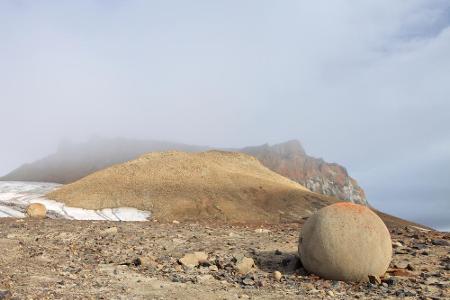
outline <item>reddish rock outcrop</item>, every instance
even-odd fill
[[[367,201],[363,190],[354,179],[349,176],[347,170],[343,167],[334,163],[326,163],[323,159],[311,157],[307,155],[300,142],[296,140],[292,140],[284,143],[273,145],[272,146],[267,144],[260,146],[244,148],[240,150],[259,159],[263,165],[274,171],[303,185],[314,192],[335,197],[341,200],[345,200],[361,204],[367,205]]]

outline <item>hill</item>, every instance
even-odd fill
[[[337,200],[311,192],[301,185],[274,172],[265,167],[254,157],[241,153],[218,151],[196,153],[176,152],[156,152],[147,154],[137,159],[99,171],[73,183],[67,185],[47,195],[49,199],[62,202],[69,206],[90,209],[97,209],[121,207],[133,207],[151,212],[155,219],[165,221],[206,221],[240,223],[271,223],[299,221],[311,212]]]
[[[57,152],[35,162],[21,166],[0,179],[4,181],[23,181],[52,182],[64,184],[71,183],[99,170],[134,159],[149,152],[174,150],[192,152],[211,150],[213,148],[202,146],[196,146],[160,141],[146,141],[127,139],[106,139],[96,138],[80,144],[66,144],[60,147]],[[271,146],[267,144],[259,146],[228,150],[247,153],[259,159],[261,163],[270,169],[303,185],[314,192],[357,203],[367,204],[364,192],[358,185],[355,180],[348,175],[344,167],[337,164],[331,164],[319,159],[307,155],[299,141],[291,141]]]

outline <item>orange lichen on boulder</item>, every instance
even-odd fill
[[[359,213],[362,213],[368,208],[362,205],[356,204],[349,202],[339,202],[334,204],[332,204],[336,207],[340,207],[345,209],[349,209]]]

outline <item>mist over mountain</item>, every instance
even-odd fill
[[[372,206],[438,228],[450,228],[449,174],[450,150],[450,84],[450,1],[307,1],[58,1],[0,1],[0,84],[2,143],[0,150],[0,176],[26,162],[32,162],[53,152],[61,138],[84,142],[92,135],[141,139],[165,139],[189,144],[239,148],[300,138],[308,153],[345,166],[363,188]],[[346,190],[335,190],[334,182],[326,181],[317,188],[346,194],[355,185],[349,181]],[[306,183],[302,176],[281,163],[279,171],[285,171],[312,188],[318,180]],[[109,165],[96,159],[93,170]],[[68,175],[75,178],[92,170]],[[121,160],[136,157],[128,152]],[[326,172],[339,171],[328,166]],[[76,166],[78,157],[71,163]]]
[[[99,138],[91,138],[88,142],[77,144],[67,142],[63,143],[55,153],[39,160],[19,167],[0,179],[6,181],[27,181],[52,182],[64,184],[73,182],[95,172],[116,164],[122,163],[136,158],[146,153],[173,150],[192,152],[204,151],[216,148],[153,140],[139,140],[120,138],[113,139]],[[307,155],[299,141],[294,140],[271,146],[267,144],[259,146],[247,147],[240,149],[225,149],[249,154],[255,157],[265,166],[272,170],[301,184],[314,192],[357,203],[367,204],[364,192],[353,178],[349,176],[345,168],[337,164],[331,164],[324,161]]]
[[[14,170],[5,176],[0,178],[1,180],[24,181],[51,182],[65,184],[75,181],[89,174],[107,167],[133,159],[147,152],[174,150],[174,149],[186,151],[201,151],[208,148],[175,143],[159,141],[149,141],[119,138],[112,139],[92,138],[84,143],[75,143],[67,142],[61,143],[56,152],[34,162],[25,164]]]

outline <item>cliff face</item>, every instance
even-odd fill
[[[339,199],[367,205],[367,201],[364,192],[354,179],[349,176],[346,169],[338,164],[325,162],[324,160],[308,156],[299,141],[294,140],[271,146],[267,144],[260,146],[243,148],[239,150],[251,155],[259,159],[261,163],[270,169],[303,185],[312,191],[318,193],[335,197]]]

